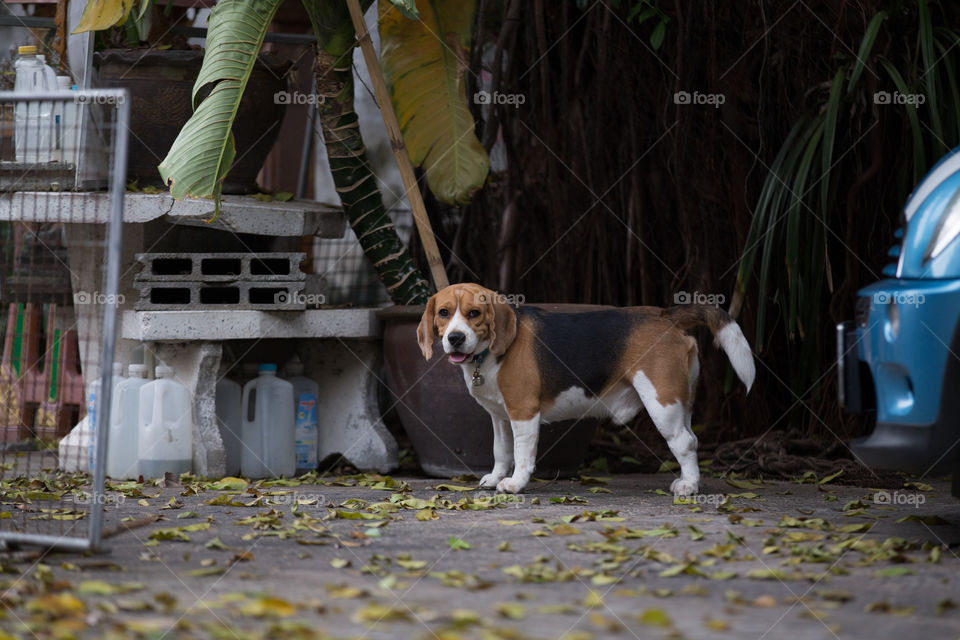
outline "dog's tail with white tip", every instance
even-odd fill
[[[755,379],[755,367],[753,353],[738,324],[722,309],[705,305],[685,305],[671,307],[663,310],[663,316],[680,328],[685,330],[700,326],[708,327],[720,348],[726,353],[734,370],[749,392]]]

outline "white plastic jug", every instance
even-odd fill
[[[290,477],[295,473],[294,393],[292,384],[276,377],[277,368],[276,364],[263,364],[258,367],[259,376],[244,386],[242,400],[242,436],[241,472],[243,476],[254,478],[285,476]]]
[[[139,424],[139,411],[140,389],[148,383],[146,379],[146,365],[132,363],[129,367],[129,377],[124,379],[115,387],[111,405],[110,428],[106,467],[106,474],[115,479],[137,479],[139,473],[138,458]]]
[[[53,113],[54,124],[53,122],[52,160],[76,165],[78,160],[79,146],[79,104],[74,100],[55,102]],[[61,76],[56,76],[58,91],[70,91],[76,87],[69,76]]]
[[[50,162],[52,157],[54,132],[53,113],[54,106],[53,102],[18,102],[15,108],[14,118],[15,158],[17,162],[34,163]],[[38,55],[36,46],[21,46],[18,51],[19,55],[15,63],[15,91],[32,93],[56,92],[58,87],[55,70],[45,64],[44,56]]]
[[[58,466],[61,471],[68,472],[88,472],[92,437],[92,431],[89,425],[89,416],[85,416],[78,423],[60,442],[58,448],[59,459]]]
[[[236,381],[221,377],[215,387],[215,410],[220,434],[224,445],[226,457],[226,474],[231,477],[240,474],[241,469],[242,397],[242,388]]]
[[[92,471],[96,468],[95,433],[98,426],[97,422],[100,411],[102,396],[100,391],[101,385],[101,380],[98,376],[90,385],[87,398],[87,411],[88,427],[90,431],[88,470]],[[114,392],[110,395],[115,398],[116,386],[125,379],[122,374],[123,364],[115,361],[112,366],[111,388]],[[111,400],[111,409],[114,405]]]
[[[174,371],[171,367],[160,365],[155,368],[156,379],[140,387],[139,408],[139,440],[138,445],[139,473],[146,478],[160,478],[167,472],[178,474],[190,471],[192,467],[192,447],[193,425],[191,392],[174,378]]]
[[[299,360],[292,360],[285,365],[286,380],[294,386],[295,416],[295,433],[296,471],[298,475],[316,470],[318,465],[318,438],[317,399],[319,395],[319,386],[314,380],[303,376],[304,366]]]

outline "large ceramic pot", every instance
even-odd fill
[[[95,60],[98,70],[98,86],[105,88],[127,88],[131,99],[131,117],[129,143],[128,181],[137,180],[140,187],[147,186],[165,187],[156,167],[166,155],[183,126],[192,114],[192,89],[203,62],[204,51],[140,50],[114,49],[96,53]],[[277,137],[285,111],[285,105],[274,99],[274,94],[287,88],[285,73],[291,64],[261,53],[249,79],[233,127],[236,146],[236,163],[224,181],[223,194],[248,194],[256,190],[256,177]]]
[[[424,310],[424,306],[394,306],[380,310],[377,315],[383,324],[384,353],[391,398],[424,472],[434,477],[448,477],[468,473],[480,476],[489,472],[493,465],[493,432],[490,415],[469,395],[460,368],[447,362],[442,348],[435,348],[433,358],[425,362],[418,344],[416,330]],[[565,421],[541,425],[535,476],[543,478],[568,477],[576,474],[588,451],[588,446],[599,424],[594,418],[577,421]],[[599,308],[587,305],[533,305],[552,311],[574,312]]]

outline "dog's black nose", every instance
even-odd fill
[[[451,332],[447,337],[449,343],[454,347],[458,347],[464,343],[466,337],[464,333],[460,332]]]

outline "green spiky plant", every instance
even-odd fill
[[[781,321],[797,356],[790,385],[799,399],[826,379],[819,364],[825,341],[834,339],[826,319],[829,294],[835,294],[832,259],[831,245],[844,244],[844,234],[850,221],[840,214],[851,183],[862,187],[864,174],[873,170],[860,164],[857,153],[847,153],[879,123],[878,109],[892,109],[909,123],[910,140],[902,152],[907,156],[895,184],[901,203],[929,167],[960,140],[960,100],[955,69],[957,58],[952,48],[960,42],[960,32],[945,26],[935,26],[929,0],[919,0],[913,36],[917,45],[908,61],[888,59],[877,43],[891,26],[888,11],[880,11],[868,21],[856,54],[843,61],[823,87],[822,100],[801,114],[790,130],[770,166],[754,210],[754,215],[741,257],[731,311],[736,316],[751,289],[756,295],[756,345],[762,351],[771,326]],[[884,104],[880,92],[923,97],[897,104]],[[769,317],[773,305],[780,312],[776,322]]]

